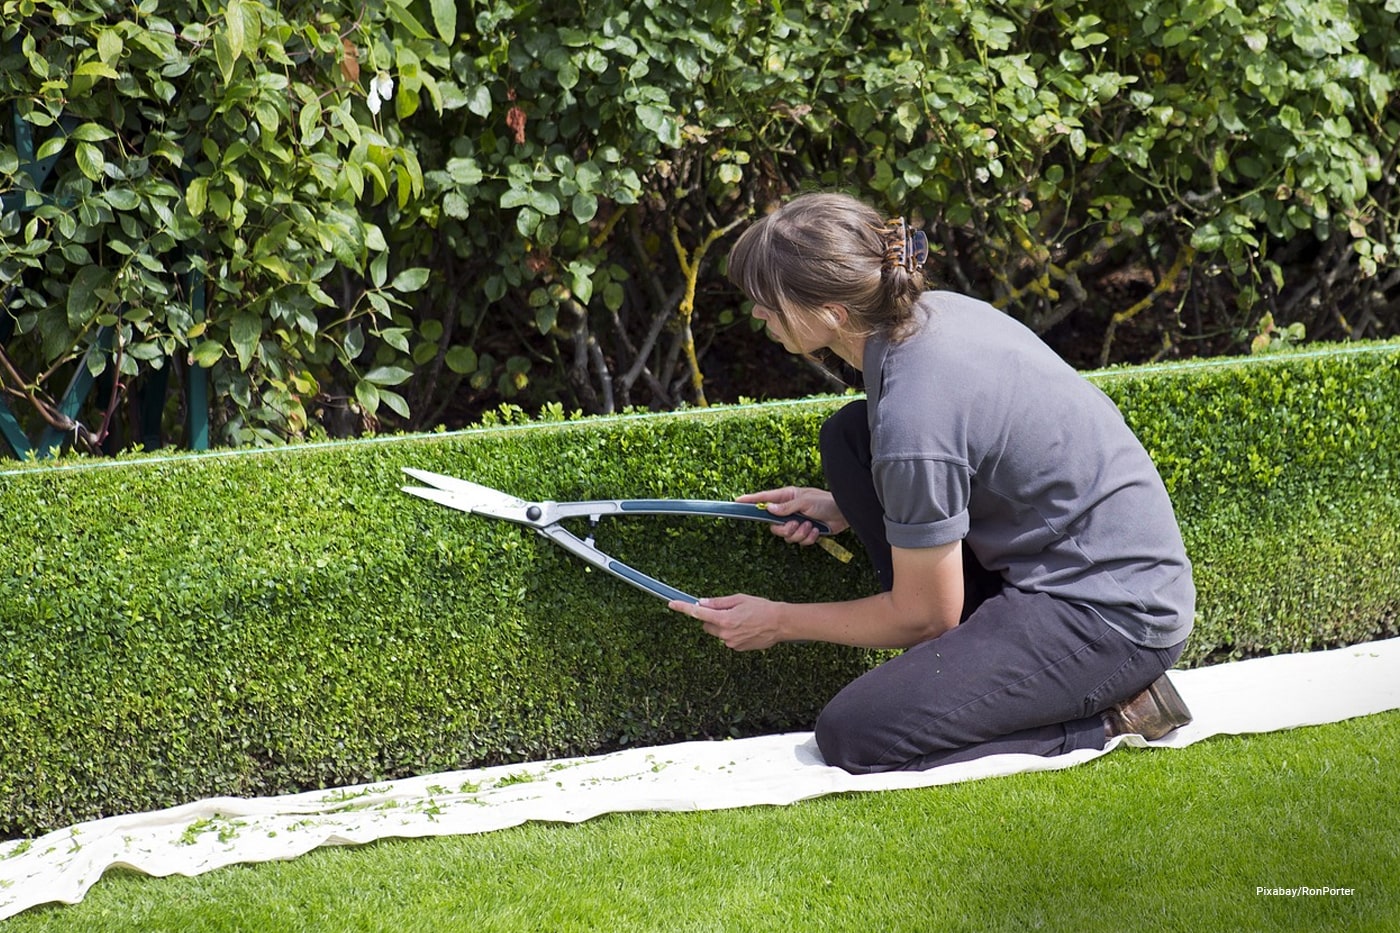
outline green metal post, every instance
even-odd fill
[[[94,354],[110,354],[115,335],[112,327],[102,327],[99,331],[97,340],[88,350],[80,362],[58,406],[58,413],[74,421],[93,386],[94,379],[87,360]],[[47,426],[37,445],[39,457],[47,457],[52,449],[61,449],[68,435],[53,426]]]
[[[4,399],[0,399],[0,433],[17,459],[24,459],[30,455],[32,449],[27,436]]]
[[[189,363],[186,368],[186,393],[188,424],[187,447],[192,450],[201,451],[209,449],[208,371],[196,363]],[[191,271],[186,276],[186,283],[191,296],[192,316],[197,323],[206,319],[206,295],[204,278],[198,271]]]
[[[140,392],[139,403],[141,430],[140,441],[144,450],[151,451],[159,449],[162,445],[162,435],[161,431],[166,394],[168,389],[170,365],[148,373],[145,383]]]

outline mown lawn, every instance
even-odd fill
[[[48,931],[629,931],[821,931],[1048,930],[1097,931],[1400,931],[1400,711],[1340,723],[1261,736],[1215,738],[1182,750],[1121,750],[1078,768],[927,789],[828,797],[788,807],[715,812],[614,815],[579,825],[535,824],[478,836],[388,841],[357,848],[322,849],[294,861],[234,867],[195,878],[154,879],[122,871],[110,871],[79,906],[38,908],[0,925],[4,933]],[[1351,893],[1266,897],[1259,888],[1350,888]]]

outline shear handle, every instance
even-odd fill
[[[606,514],[665,515],[686,515],[759,521],[777,525],[794,520],[811,522],[823,536],[830,534],[830,529],[826,524],[801,514],[777,516],[756,505],[714,500],[658,499],[629,499],[552,503],[541,520],[547,522],[582,516],[592,517]]]
[[[678,600],[693,604],[699,602],[696,597],[668,585],[613,558],[558,524],[553,524],[537,529],[540,534],[582,560],[650,594],[667,601]]]

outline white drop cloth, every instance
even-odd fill
[[[855,776],[822,763],[810,732],[725,741],[691,742],[587,757],[460,771],[347,788],[260,799],[214,798],[160,811],[89,821],[33,839],[0,843],[0,919],[46,902],[77,903],[108,868],[122,866],[152,875],[195,875],[230,864],[293,858],[319,846],[367,843],[380,838],[479,833],[533,820],[579,822],[610,812],[653,810],[689,811],[786,804],[830,793],[930,786],[1026,771],[1061,769],[1093,759],[1124,743],[1179,749],[1213,735],[1257,733],[1325,723],[1400,708],[1400,638],[1322,652],[1279,656],[1172,673],[1172,678],[1195,717],[1193,723],[1151,744],[1136,736],[1118,738],[1104,751],[1082,751],[1054,758],[1007,754],[922,771]]]

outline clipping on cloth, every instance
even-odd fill
[[[1171,677],[1194,716],[1193,722],[1152,743],[1133,735],[1116,738],[1102,751],[1084,750],[1052,758],[1023,755],[998,755],[917,772],[852,775],[823,763],[810,731],[726,741],[697,741],[590,756],[459,771],[268,798],[213,798],[163,810],[84,822],[34,839],[0,843],[0,920],[45,902],[77,903],[107,869],[121,867],[155,876],[196,875],[231,864],[290,859],[322,846],[361,844],[384,838],[482,833],[532,821],[581,822],[606,813],[637,811],[692,811],[786,804],[833,793],[926,787],[1023,772],[1064,769],[1096,758],[1123,744],[1178,749],[1215,735],[1259,733],[1333,722],[1400,708],[1400,637],[1327,651],[1276,656],[1171,673]]]

